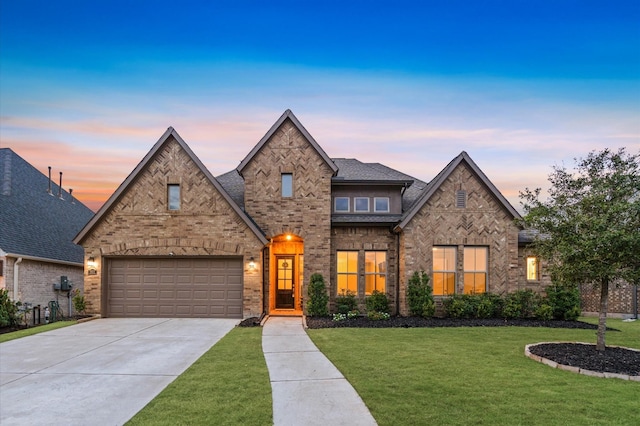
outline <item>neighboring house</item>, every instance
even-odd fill
[[[83,289],[83,248],[71,242],[73,238],[92,217],[93,212],[53,182],[9,148],[1,148],[0,153],[0,288],[6,288],[12,300],[38,305],[43,309],[51,300],[57,300],[65,316],[69,311],[68,292],[54,290],[54,284],[60,286],[62,277],[67,277],[67,281],[75,288]]]
[[[527,255],[526,245],[532,237],[514,223],[519,214],[464,151],[456,156],[429,184],[378,163],[363,163],[355,159],[330,158],[288,109],[234,170],[214,178],[173,128],[169,128],[73,242],[85,247],[85,261],[94,260],[93,275],[85,275],[85,296],[92,311],[107,316],[178,316],[246,318],[263,314],[302,315],[307,305],[307,285],[313,272],[324,275],[334,308],[336,296],[345,291],[355,292],[362,306],[364,297],[377,289],[388,296],[393,313],[408,314],[406,294],[408,280],[415,271],[428,271],[437,297],[460,293],[490,292],[503,294],[528,287],[540,292],[550,281],[536,258]]]

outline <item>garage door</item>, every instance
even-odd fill
[[[242,258],[197,258],[191,259],[169,258],[131,258],[127,259],[110,259],[107,288],[108,315],[114,317],[197,317],[242,318],[243,284]]]

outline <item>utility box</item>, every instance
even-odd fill
[[[60,279],[60,287],[61,291],[63,291],[67,292],[71,290],[71,284],[70,284],[67,276],[61,276]]]

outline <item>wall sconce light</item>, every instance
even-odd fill
[[[96,262],[94,257],[92,255],[90,258],[89,256],[87,263],[88,275],[96,275],[97,273],[97,262]]]
[[[249,270],[253,271],[254,270],[255,270],[257,265],[256,264],[254,257],[250,257],[248,265]]]

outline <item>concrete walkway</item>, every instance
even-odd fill
[[[263,328],[262,345],[270,377],[272,390],[274,426],[300,425],[377,425],[361,398],[340,372],[317,348],[304,331],[301,317],[269,317]]]
[[[122,425],[133,416],[237,324],[240,320],[218,319],[123,319],[110,318],[96,320],[15,340],[0,344],[0,425]]]

